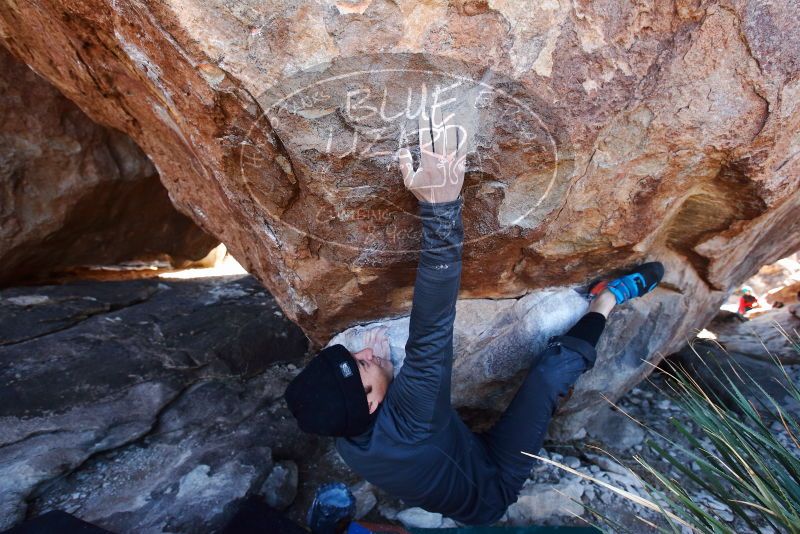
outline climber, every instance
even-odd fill
[[[760,304],[754,294],[752,289],[748,286],[743,286],[741,290],[742,295],[739,300],[738,309],[738,313],[740,317],[744,318],[748,312],[755,308],[759,308]]]
[[[450,403],[455,308],[460,282],[463,235],[461,216],[467,133],[451,115],[442,121],[440,109],[420,115],[420,166],[415,172],[409,150],[401,149],[398,155],[405,185],[417,197],[422,224],[422,249],[416,274],[405,360],[396,377],[386,351],[386,339],[373,339],[369,346],[351,354],[342,344],[325,347],[291,382],[284,397],[303,432],[337,437],[336,448],[348,465],[364,479],[411,505],[442,514],[464,524],[489,524],[497,521],[516,499],[536,460],[521,452],[538,453],[554,410],[582,373],[593,366],[596,356],[595,347],[611,310],[617,305],[650,292],[659,282],[664,272],[660,263],[646,263],[631,273],[599,286],[585,316],[563,336],[553,338],[535,362],[510,405],[497,423],[484,434],[471,433]]]

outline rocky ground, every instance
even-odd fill
[[[156,279],[8,289],[0,294],[0,529],[51,508],[67,509],[80,517],[120,532],[209,532],[223,523],[230,510],[227,505],[258,489],[272,474],[281,475],[283,456],[314,454],[315,442],[300,435],[279,400],[294,368],[283,363],[302,358],[308,344],[303,333],[285,318],[273,300],[252,277],[239,276],[187,281]]]
[[[307,338],[283,316],[273,300],[251,276],[231,276],[183,281],[158,279],[8,289],[0,295],[0,528],[52,509],[62,509],[116,532],[212,532],[225,522],[244,496],[257,494],[301,524],[317,486],[337,479],[349,484],[359,501],[358,515],[372,521],[434,527],[452,526],[450,519],[408,507],[354,476],[334,451],[331,441],[301,435],[280,396],[306,354]],[[585,477],[647,497],[641,482],[628,468],[643,475],[636,462],[637,455],[685,483],[703,504],[738,531],[744,531],[725,506],[692,486],[651,451],[647,439],[673,449],[667,440],[676,438],[670,419],[692,426],[664,393],[664,377],[657,373],[618,402],[618,409],[604,408],[572,442],[548,443],[540,455],[570,467],[584,476],[566,473],[544,462],[536,465],[518,503],[510,507],[503,522],[510,524],[582,525],[593,521],[593,509],[639,533],[660,518]],[[792,366],[793,377],[800,378],[800,366]]]

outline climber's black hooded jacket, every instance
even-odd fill
[[[496,521],[510,503],[500,487],[496,468],[489,458],[482,442],[466,427],[450,403],[455,307],[460,282],[463,229],[461,219],[462,200],[436,204],[420,202],[423,231],[422,248],[416,277],[405,361],[377,412],[374,424],[368,432],[355,438],[339,438],[336,442],[337,450],[352,469],[371,483],[402,500],[409,506],[418,506],[468,524],[484,524]]]

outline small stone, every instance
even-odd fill
[[[610,480],[617,483],[617,485],[624,485],[629,490],[637,489],[643,487],[643,483],[631,473],[622,474],[610,472],[606,474]]]
[[[295,498],[297,493],[298,477],[298,469],[296,464],[292,461],[283,461],[276,464],[263,484],[259,492],[265,499],[268,504],[275,509],[282,510],[291,505]]]
[[[629,469],[614,461],[604,456],[591,454],[587,454],[586,457],[591,461],[602,469],[609,472],[619,474],[625,476],[629,476],[630,472]]]
[[[597,473],[601,471],[600,467],[599,467],[596,465],[592,465],[591,464],[590,469],[592,473]]]
[[[516,525],[527,524],[556,516],[579,516],[584,513],[584,509],[580,501],[585,489],[580,480],[574,478],[567,480],[563,480],[557,484],[538,484],[524,490],[516,502],[508,507],[508,517],[510,522]]]
[[[397,519],[398,513],[397,509],[386,504],[380,504],[378,508],[380,514],[385,518],[391,521],[396,521]]]
[[[50,297],[43,295],[21,295],[23,296],[11,297],[5,299],[5,301],[18,306],[34,306],[44,304],[50,302]]]
[[[716,510],[716,515],[723,521],[728,522],[732,522],[734,521],[734,517],[733,513],[728,511],[718,510],[717,512]]]
[[[377,503],[377,498],[372,490],[373,486],[368,481],[363,481],[352,486],[350,490],[356,500],[356,508],[355,519],[359,520],[366,516],[375,506]]]
[[[710,507],[716,510],[725,510],[729,511],[730,509],[728,505],[721,502],[712,496],[706,493],[702,497]]]
[[[698,495],[697,499],[703,502],[722,520],[728,522],[733,522],[734,517],[730,508],[727,504],[721,502],[711,495],[704,492]]]
[[[443,518],[442,514],[429,512],[421,508],[415,507],[400,511],[395,518],[408,528],[439,528],[442,526]]]
[[[571,456],[565,456],[562,463],[563,463],[567,466],[573,469],[577,469],[581,464],[580,460],[577,457]]]
[[[643,442],[645,436],[645,432],[641,426],[624,414],[609,407],[599,411],[587,426],[587,431],[590,436],[620,451],[629,449]]]

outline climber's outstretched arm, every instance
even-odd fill
[[[420,118],[420,140],[421,158],[419,170],[414,171],[410,153],[404,148],[399,155],[405,184],[419,200],[419,214],[422,221],[422,246],[415,283],[405,362],[388,393],[384,409],[393,418],[401,438],[411,441],[423,439],[442,422],[450,407],[450,380],[453,352],[453,329],[456,303],[460,281],[463,234],[461,215],[462,201],[460,193],[463,184],[466,131],[457,123],[453,114],[443,120],[441,110],[436,109]]]

